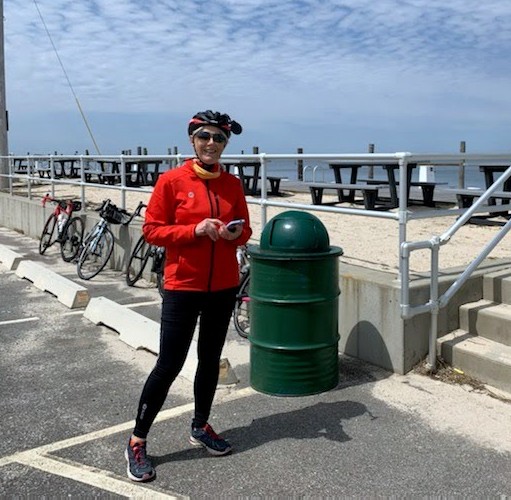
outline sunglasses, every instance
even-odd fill
[[[210,134],[212,133],[205,131],[199,131],[195,136],[200,139],[205,141],[209,141],[212,138],[215,143],[221,143],[219,144],[225,143],[227,142],[227,138],[223,134],[219,133]]]

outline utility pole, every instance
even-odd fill
[[[5,69],[4,44],[4,25],[3,4],[3,0],[0,0],[0,157],[8,156],[8,144],[7,137],[8,127],[6,103]],[[8,160],[5,158],[0,158],[0,173],[5,174],[9,174],[9,169]],[[4,189],[8,187],[9,183],[9,179],[6,177],[0,177],[0,189]]]

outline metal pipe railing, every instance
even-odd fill
[[[511,228],[511,220],[506,223],[500,231],[442,295],[438,294],[439,256],[440,247],[448,243],[454,234],[476,214],[483,212],[490,213],[502,211],[500,206],[487,206],[487,202],[511,175],[511,165],[488,190],[468,209],[437,210],[432,209],[413,214],[408,209],[408,168],[411,163],[441,165],[503,163],[507,165],[511,163],[511,154],[415,154],[407,152],[384,154],[379,153],[351,154],[269,154],[265,153],[222,156],[226,160],[249,161],[259,161],[261,165],[261,198],[246,197],[249,204],[260,204],[262,227],[266,224],[268,207],[293,208],[321,212],[333,212],[341,214],[392,219],[398,221],[399,243],[399,278],[401,286],[401,315],[404,320],[427,312],[431,314],[428,361],[429,368],[434,369],[436,361],[436,344],[439,310],[446,305],[479,265],[499,243]],[[364,165],[377,165],[381,163],[395,163],[399,165],[399,201],[397,213],[328,206],[320,206],[298,203],[285,203],[268,199],[266,182],[268,173],[268,164],[273,160],[305,160],[354,162]],[[117,189],[121,191],[121,206],[125,208],[127,191],[151,192],[151,189],[126,186],[125,159],[123,155],[80,155],[80,181],[55,178],[54,155],[38,155],[20,156],[8,155],[9,163],[9,174],[0,173],[0,177],[9,177],[11,195],[13,179],[22,177],[28,181],[28,196],[31,197],[31,184],[37,182],[50,183],[53,195],[56,184],[80,185],[82,201],[85,207],[86,188],[88,184],[85,180],[85,163],[108,159],[113,159],[121,162],[121,186],[94,184],[94,188]],[[410,292],[410,276],[409,261],[411,252],[427,248],[431,251],[430,274],[430,298],[426,304],[411,306],[409,302]],[[408,220],[425,218],[442,217],[447,215],[459,215],[458,220],[443,234],[424,241],[406,242]],[[150,159],[167,161],[172,167],[193,155],[129,155],[129,160]],[[42,179],[36,176],[38,162],[50,162],[50,179]],[[19,158],[27,161],[27,174],[15,174],[14,169],[14,160]],[[76,159],[76,156],[58,156],[59,160]],[[316,165],[312,173],[315,180]]]
[[[454,234],[477,213],[483,210],[487,212],[502,211],[502,207],[490,207],[485,205],[495,192],[501,188],[503,184],[511,175],[511,165],[479,198],[470,208],[464,209],[463,213],[451,227],[441,235],[426,241],[414,242],[402,242],[400,246],[400,268],[403,272],[401,291],[401,303],[402,317],[406,319],[427,312],[431,312],[431,319],[429,339],[428,368],[433,372],[436,368],[436,346],[438,331],[438,320],[439,310],[447,305],[452,298],[468,280],[472,274],[511,229],[511,220],[508,221],[479,254],[440,297],[438,284],[439,270],[439,253],[440,247],[448,243]],[[411,307],[409,303],[409,287],[410,281],[409,262],[410,252],[421,249],[431,249],[430,298],[429,303]]]

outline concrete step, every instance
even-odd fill
[[[506,269],[491,273],[486,274],[483,279],[483,298],[490,301],[501,303],[511,304],[511,269]]]
[[[437,344],[437,351],[447,363],[482,382],[507,392],[511,392],[511,347],[483,337],[472,335],[463,330],[457,330],[438,339]]]
[[[500,304],[484,299],[479,301],[465,304],[460,307],[460,328],[472,335],[477,335],[502,344],[507,346],[511,346],[511,305],[507,304]]]

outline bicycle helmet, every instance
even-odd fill
[[[221,129],[229,139],[231,132],[236,135],[238,135],[242,132],[242,126],[237,122],[231,119],[229,115],[211,111],[210,109],[206,111],[195,114],[189,122],[188,127],[188,135],[192,135],[198,129],[206,125],[212,125]]]

